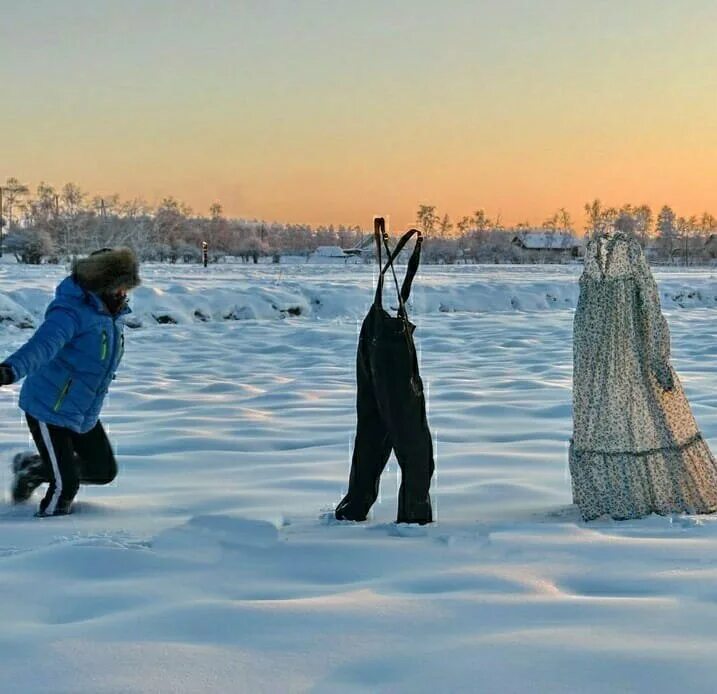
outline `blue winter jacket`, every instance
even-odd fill
[[[110,383],[114,377],[124,351],[123,318],[130,310],[126,306],[118,315],[112,316],[98,296],[81,288],[72,277],[68,277],[57,287],[56,296],[47,309],[43,323],[28,342],[4,362],[13,368],[17,380],[27,377],[21,391],[19,405],[22,410],[40,421],[69,429],[84,434],[96,425]]]

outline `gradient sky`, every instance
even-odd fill
[[[389,214],[395,228],[412,222],[418,203],[435,204],[455,219],[480,207],[510,223],[528,220],[536,224],[563,205],[583,224],[582,204],[596,196],[613,205],[626,202],[673,205],[681,215],[717,209],[714,168],[717,163],[717,3],[713,0],[349,0],[174,1],[156,0],[35,0],[26,3],[0,0],[0,180],[13,175],[35,186],[41,179],[57,185],[72,180],[94,193],[144,197],[152,203],[171,193],[202,213],[217,199],[230,215],[299,222],[369,225],[373,214]]]

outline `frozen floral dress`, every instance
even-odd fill
[[[711,513],[717,510],[717,463],[698,428],[679,379],[670,364],[670,342],[668,326],[661,310],[657,287],[638,241],[618,231],[613,237],[592,240],[587,247],[584,270],[580,280],[580,294],[574,321],[573,436],[570,446],[569,459],[574,501],[586,521],[605,515],[618,519],[638,518],[653,513]]]

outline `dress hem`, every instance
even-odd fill
[[[704,440],[702,433],[698,432],[684,442],[678,445],[660,447],[638,451],[631,450],[617,451],[609,451],[594,449],[578,449],[574,447],[574,439],[570,438],[570,444],[572,448],[574,455],[589,455],[616,456],[625,457],[623,456],[639,457],[650,456],[662,453],[681,451],[699,442]]]
[[[698,433],[679,446],[662,448],[652,451],[622,453],[594,451],[577,451],[571,441],[570,454],[570,468],[574,501],[577,505],[584,521],[605,517],[621,520],[642,518],[653,513],[664,516],[678,513],[697,514],[711,514],[717,511],[717,463],[702,435]]]

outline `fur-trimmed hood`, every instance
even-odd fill
[[[99,294],[106,293],[112,293],[121,288],[132,289],[138,286],[141,282],[139,274],[139,264],[134,252],[128,248],[100,250],[85,258],[77,260],[73,265],[72,276],[83,289]]]

